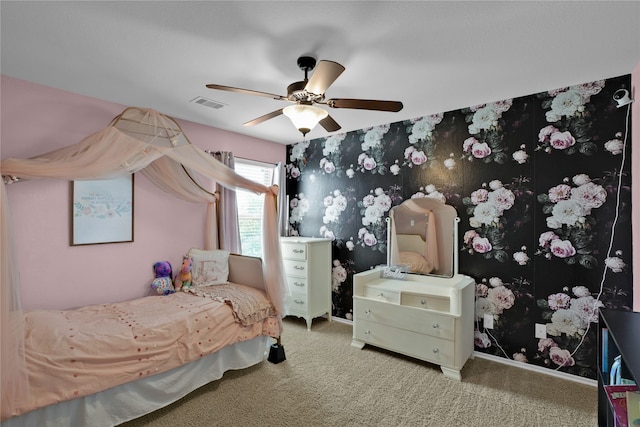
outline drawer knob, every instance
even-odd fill
[[[439,324],[437,323],[433,323],[432,327],[435,329],[438,329],[439,328]]]
[[[304,304],[304,301],[299,300],[295,300],[293,301],[297,304]]]
[[[377,296],[381,298],[385,297],[384,296],[384,295],[381,291]]]
[[[366,309],[364,313],[367,315],[371,314],[371,310],[370,309]]]
[[[434,348],[433,351],[433,353],[438,353],[439,352],[438,348]]]
[[[304,253],[304,250],[302,249],[293,249],[292,252],[297,254],[302,253]]]
[[[426,300],[422,299],[420,302],[420,304],[425,305],[426,304]]]
[[[294,269],[298,270],[302,270],[306,269],[302,266],[295,265],[294,268]]]
[[[363,333],[366,335],[370,335],[371,331],[370,333],[370,330],[367,330]]]

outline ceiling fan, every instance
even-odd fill
[[[341,129],[340,125],[331,117],[325,109],[314,106],[314,104],[322,104],[334,108],[342,108],[398,112],[404,107],[400,101],[391,101],[360,99],[334,98],[325,100],[325,91],[340,75],[346,69],[335,61],[322,60],[318,62],[316,67],[316,59],[309,56],[300,56],[297,61],[298,67],[305,72],[304,80],[292,83],[287,88],[287,95],[280,95],[252,90],[214,84],[207,84],[206,87],[211,89],[222,90],[259,96],[291,102],[295,104],[269,113],[245,123],[244,126],[253,126],[283,114],[290,118],[294,125],[304,136],[319,123],[326,131],[331,132]],[[308,79],[308,72],[315,68],[312,76]]]

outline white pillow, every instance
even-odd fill
[[[192,279],[194,284],[200,286],[206,286],[224,284],[228,282],[229,268],[228,261],[230,252],[223,250],[204,250],[193,248],[189,251],[188,256],[192,258]]]

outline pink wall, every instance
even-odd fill
[[[41,308],[64,309],[90,304],[121,301],[149,294],[149,285],[153,277],[152,264],[159,260],[169,260],[175,268],[179,267],[182,255],[191,247],[202,247],[204,243],[203,232],[206,206],[180,200],[158,189],[141,174],[136,174],[134,193],[134,242],[70,247],[70,184],[66,181],[49,180],[22,182],[6,186],[12,215],[22,290],[22,301],[24,309]],[[1,75],[1,106],[0,157],[30,157],[78,142],[88,135],[104,128],[125,106],[62,91]],[[233,151],[235,156],[275,163],[286,159],[286,149],[284,145],[248,137],[190,122],[177,120],[192,143],[204,149]]]
[[[632,166],[632,222],[633,244],[634,252],[633,257],[634,299],[634,311],[640,312],[640,91],[637,90],[640,86],[640,61],[632,72],[632,97],[635,101],[632,105]]]

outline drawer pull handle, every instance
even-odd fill
[[[300,305],[304,304],[304,301],[300,300],[295,300],[293,301],[297,304],[302,304]]]
[[[304,250],[302,249],[293,249],[292,252],[297,254],[302,253],[304,253]]]
[[[371,310],[370,309],[366,309],[368,310],[365,310],[365,314],[367,315],[371,314]]]
[[[366,335],[370,335],[371,334],[370,330],[367,330],[363,333]]]
[[[422,299],[420,302],[420,304],[425,305],[426,304],[426,300]]]
[[[294,268],[294,269],[299,270],[303,270],[306,268],[302,266],[295,265]]]
[[[384,296],[384,295],[382,292],[377,295],[377,296],[381,298],[385,297]]]
[[[293,282],[294,286],[296,286],[303,287],[304,285],[304,283],[294,282],[294,284]]]
[[[433,353],[438,353],[439,352],[438,348],[434,348],[433,351]]]
[[[432,327],[435,329],[438,329],[439,328],[439,324],[437,323],[433,323]]]

